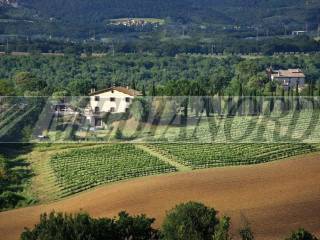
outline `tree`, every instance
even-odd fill
[[[148,117],[149,113],[151,109],[150,104],[145,98],[135,98],[132,103],[130,107],[130,112],[134,118],[138,121],[146,121]]]
[[[296,97],[296,110],[298,110],[299,112],[300,108],[300,101],[299,94],[300,96],[299,91],[299,85],[300,84],[296,83],[295,93]]]
[[[64,90],[60,91],[57,91],[52,94],[52,100],[59,102],[62,102],[67,95],[68,97],[68,91]]]
[[[142,89],[142,96],[146,96],[145,84],[144,86],[143,84]]]
[[[89,92],[92,86],[92,84],[90,80],[80,79],[75,79],[70,82],[69,82],[68,86],[68,90],[69,90],[72,96],[84,96],[88,95]]]
[[[151,94],[152,96],[156,96],[157,93],[155,83],[153,80],[152,87],[152,93]]]
[[[162,226],[162,232],[165,239],[170,240],[186,240],[184,239],[193,240],[211,240],[215,233],[215,229],[219,222],[217,218],[217,213],[214,208],[209,208],[204,205],[200,203],[194,202],[189,202],[178,205],[173,209],[168,212]]]
[[[130,88],[132,89],[136,89],[136,83],[134,79],[132,79]]]
[[[34,75],[28,72],[18,72],[14,77],[14,81],[20,95],[25,95],[23,94],[27,91],[32,92],[43,92],[46,87],[47,87],[47,83],[43,80],[39,79]]]
[[[10,191],[6,191],[1,194],[0,195],[0,209],[4,209],[11,208],[15,207],[20,201],[24,200],[24,197],[16,193]]]
[[[14,96],[15,94],[15,92],[13,84],[11,84],[8,80],[4,79],[0,79],[0,96]]]
[[[302,228],[299,229],[291,234],[291,236],[285,240],[317,240],[317,238],[313,235],[304,229]]]
[[[40,222],[32,229],[26,229],[21,235],[21,240],[34,240],[38,239],[45,240],[76,240],[74,239],[91,240],[113,239],[122,240],[131,239],[148,240],[159,239],[159,231],[151,227],[154,222],[154,218],[147,218],[145,215],[131,216],[125,212],[120,212],[117,218],[107,218],[93,219],[87,213],[65,214],[52,212],[49,214],[44,214],[40,216]]]
[[[254,240],[254,236],[250,227],[251,226],[247,226],[243,227],[243,228],[239,230],[239,234],[242,240]]]
[[[118,214],[118,218],[116,222],[117,224],[117,228],[120,234],[120,239],[136,239],[147,240],[158,239],[159,235],[159,234],[158,230],[152,228],[152,224],[154,223],[155,219],[151,218],[148,218],[144,215],[136,216],[134,217],[123,211]]]
[[[250,224],[246,217],[243,215],[241,215],[241,222],[242,226],[239,230],[239,234],[242,240],[254,240],[254,236],[250,226]]]
[[[232,239],[229,234],[230,224],[230,218],[225,216],[223,217],[222,217],[219,223],[215,228],[215,232],[213,236],[213,240],[230,240]]]
[[[115,134],[115,138],[119,140],[123,138],[123,134],[121,130],[119,129],[121,128],[117,128]]]

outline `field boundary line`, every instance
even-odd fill
[[[134,146],[148,153],[153,156],[154,156],[167,163],[175,167],[178,171],[179,172],[183,172],[192,171],[192,168],[182,164],[172,159],[171,159],[155,150],[151,148],[146,145],[142,144],[134,144]]]

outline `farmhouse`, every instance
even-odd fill
[[[271,81],[276,81],[280,83],[284,88],[286,90],[295,88],[298,85],[299,90],[304,88],[305,80],[305,75],[301,69],[296,69],[278,70],[274,70],[270,68],[266,70]]]
[[[127,87],[112,87],[105,89],[99,91],[91,90],[90,96],[90,100],[89,105],[86,110],[86,116],[92,126],[99,127],[103,126],[102,118],[107,112],[114,113],[123,113],[128,112],[130,106],[133,100],[137,96],[143,95],[138,91],[131,89]]]

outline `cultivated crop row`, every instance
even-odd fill
[[[306,144],[153,144],[149,147],[153,148],[160,153],[181,163],[189,166],[193,168],[202,168],[235,165],[254,164],[266,162],[288,157],[310,152],[314,151],[315,149],[312,145]]]
[[[88,189],[101,184],[137,177],[175,171],[176,169],[172,166],[147,153],[131,144],[113,144],[100,147],[81,149],[77,149],[55,155],[51,158],[50,163],[54,170],[57,181],[62,190],[62,195],[65,196]]]

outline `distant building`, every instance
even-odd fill
[[[140,26],[144,26],[148,24],[148,22],[143,19],[134,19],[128,18],[130,19],[121,19],[114,21],[113,22],[114,25],[122,25],[128,27]]]
[[[304,88],[305,82],[305,75],[301,69],[296,69],[278,70],[274,70],[270,68],[266,70],[271,81],[275,81],[281,83],[285,90],[296,88],[297,84],[300,90]]]
[[[112,113],[124,113],[129,111],[129,108],[133,100],[137,96],[143,95],[138,91],[131,89],[127,87],[112,87],[105,89],[99,91],[91,90],[90,97],[90,101],[89,106],[85,109],[85,114],[91,125],[97,127],[102,127],[103,125],[102,119],[105,114],[109,112]]]
[[[309,32],[305,31],[292,31],[292,35],[295,36],[305,35]]]

